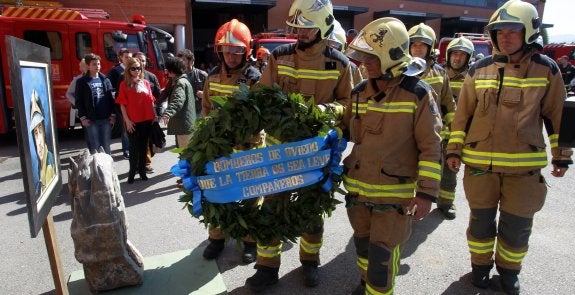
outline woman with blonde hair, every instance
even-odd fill
[[[155,118],[154,105],[155,99],[151,90],[150,83],[144,79],[144,75],[142,65],[138,59],[134,58],[130,58],[127,63],[124,75],[124,80],[120,83],[118,96],[116,102],[120,107],[124,121],[125,130],[127,131],[130,144],[130,156],[129,161],[130,167],[128,179],[128,183],[133,183],[136,172],[140,175],[141,180],[147,180],[145,166],[146,150],[151,130],[152,123]]]

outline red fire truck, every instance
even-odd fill
[[[147,69],[157,75],[163,88],[165,84],[163,49],[173,40],[171,35],[163,30],[146,25],[145,17],[135,15],[132,22],[120,22],[108,20],[109,16],[105,11],[97,9],[53,8],[14,6],[0,6],[1,11],[0,20],[0,39],[3,44],[6,36],[14,36],[50,48],[51,60],[51,75],[53,86],[53,102],[57,128],[72,128],[70,118],[73,113],[70,102],[65,98],[65,93],[74,76],[80,74],[78,66],[81,59],[88,53],[94,53],[101,56],[102,72],[106,72],[118,63],[117,53],[120,48],[127,48],[134,53],[140,51],[147,54],[148,58]],[[7,54],[5,46],[0,46],[0,135],[14,130],[14,106],[11,90],[8,68]]]
[[[464,37],[472,41],[473,45],[474,43],[475,53],[474,51],[475,56],[481,52],[485,57],[491,55],[492,51],[492,46],[491,41],[489,37],[482,34],[470,33],[457,33],[452,37],[447,37],[441,38],[438,47],[440,53],[436,60],[440,64],[445,64],[446,53],[447,45],[455,38]]]
[[[550,57],[554,60],[556,61],[559,57],[563,56],[567,56],[569,58],[569,62],[574,65],[575,65],[575,44],[545,44],[543,50],[544,54]]]
[[[297,34],[282,33],[284,32],[280,31],[276,32],[267,32],[255,34],[252,38],[253,40],[253,47],[252,54],[255,60],[255,54],[258,48],[263,47],[267,48],[270,52],[277,47],[284,44],[289,44],[297,42]]]

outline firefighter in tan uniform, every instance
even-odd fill
[[[298,41],[294,44],[283,45],[273,50],[269,62],[262,75],[261,84],[270,86],[277,83],[284,92],[300,93],[325,109],[341,115],[353,87],[353,82],[349,60],[339,51],[328,46],[326,39],[333,29],[334,23],[333,9],[330,0],[295,0],[290,8],[287,24],[296,30],[298,35]],[[282,242],[278,240],[266,245],[258,244],[258,248],[256,264],[256,273],[251,277],[247,279],[246,284],[254,291],[261,291],[278,282],[278,273],[281,262]],[[319,284],[319,252],[322,245],[323,225],[317,228],[311,229],[300,237],[300,259],[303,267],[304,285],[313,287]],[[317,216],[319,224],[323,224],[322,216]],[[273,140],[268,134],[267,142],[272,144]]]
[[[410,54],[415,57],[424,58],[428,66],[420,76],[420,78],[431,86],[437,94],[436,98],[436,102],[440,108],[443,125],[441,136],[444,141],[442,145],[445,149],[449,135],[449,128],[455,112],[456,106],[447,74],[444,68],[435,62],[435,33],[432,28],[422,23],[421,23],[409,29],[408,33],[410,38]],[[450,171],[447,167],[443,167],[440,190],[439,196],[437,200],[437,206],[447,219],[454,219],[456,214],[455,207],[453,203],[455,196],[456,174]]]
[[[247,62],[250,50],[251,34],[249,28],[244,24],[233,18],[232,20],[222,25],[216,33],[215,42],[215,47],[216,53],[222,64],[212,70],[209,74],[203,90],[202,107],[201,115],[204,117],[215,107],[210,97],[217,96],[227,96],[238,90],[240,84],[245,84],[249,86],[256,84],[260,77],[260,72]],[[207,259],[216,259],[225,247],[225,237],[219,228],[215,227],[209,227],[209,245],[204,249],[203,256]],[[256,243],[250,236],[243,239],[244,248],[242,257],[243,263],[250,263],[256,260]]]
[[[346,33],[339,21],[335,20],[334,23],[334,28],[329,36],[326,38],[329,46],[339,51],[344,52],[347,44],[346,37]],[[357,65],[352,62],[350,64],[352,73],[353,83],[354,86],[360,83],[363,79],[362,74],[360,70]]]
[[[445,69],[455,101],[457,101],[463,82],[469,68],[470,62],[474,52],[474,45],[468,38],[460,37],[452,40],[448,45],[446,51],[446,61]],[[451,219],[455,218],[455,206],[453,205],[455,197],[455,193],[457,182],[456,174],[451,171],[448,167],[444,165],[441,185],[440,196],[438,200],[438,206],[444,214],[446,218]],[[445,156],[445,149],[447,142],[443,140],[443,151]]]
[[[528,242],[532,227],[534,214],[543,207],[547,190],[546,183],[540,170],[548,164],[542,128],[546,129],[550,141],[553,168],[551,174],[556,177],[562,177],[572,162],[570,149],[558,147],[559,130],[563,104],[566,95],[561,75],[557,66],[551,59],[536,52],[540,46],[536,43],[541,22],[533,5],[519,0],[508,1],[492,15],[487,26],[494,48],[494,55],[476,62],[469,71],[460,94],[447,151],[447,164],[454,171],[459,171],[461,161],[466,164],[463,181],[466,195],[471,211],[467,237],[471,256],[473,285],[482,288],[489,287],[491,269],[495,263],[503,290],[508,294],[520,294],[518,275],[528,250]],[[499,222],[495,221],[499,209]]]
[[[364,64],[369,76],[354,89],[343,122],[348,126],[354,146],[349,156],[344,159],[344,186],[349,193],[346,197],[346,205],[349,219],[354,231],[354,243],[356,247],[357,263],[362,275],[362,281],[353,294],[375,294],[380,295],[393,293],[395,276],[399,267],[400,246],[410,238],[412,220],[422,219],[429,213],[432,203],[438,195],[441,172],[441,120],[431,87],[416,77],[424,68],[414,62],[408,51],[409,38],[404,23],[394,18],[380,18],[367,25],[349,45],[345,55]]]
[[[451,89],[456,103],[465,77],[469,69],[469,65],[471,64],[474,51],[474,46],[471,40],[464,37],[460,37],[452,40],[448,45],[446,51],[446,60],[445,69],[448,76]]]

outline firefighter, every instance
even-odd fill
[[[333,48],[342,52],[345,50],[347,44],[346,37],[346,32],[338,21],[334,19],[334,29],[327,38],[329,46]],[[351,63],[353,82],[354,86],[360,83],[363,79],[362,74],[360,70],[356,64]]]
[[[449,81],[455,101],[457,101],[464,79],[469,69],[474,52],[474,46],[471,40],[464,37],[454,38],[448,45],[446,52],[446,60],[445,69],[450,81]]]
[[[449,79],[444,68],[437,64],[435,60],[436,56],[434,51],[436,35],[432,28],[422,23],[421,23],[409,29],[408,33],[410,38],[410,55],[421,58],[425,60],[427,65],[426,69],[420,76],[421,79],[429,84],[437,92],[436,102],[440,110],[443,123],[443,128],[441,134],[443,141],[442,145],[445,149],[449,135],[449,126],[453,118],[456,106],[450,86]],[[456,216],[456,209],[453,203],[455,196],[456,174],[451,172],[447,167],[443,167],[439,197],[437,199],[437,206],[447,219],[454,219]]]
[[[262,46],[263,47],[258,48],[256,52],[256,62],[255,66],[260,72],[264,72],[263,71],[267,65],[269,59],[270,51],[266,48]]]
[[[203,90],[202,109],[201,114],[204,118],[215,107],[210,97],[215,96],[225,96],[230,95],[235,91],[239,90],[239,85],[244,84],[251,87],[257,83],[261,75],[259,71],[248,63],[250,50],[251,34],[247,26],[236,19],[232,19],[221,26],[216,33],[215,40],[215,50],[221,64],[212,70],[208,76]],[[225,238],[220,228],[214,227],[209,227],[209,245],[204,249],[203,256],[208,260],[217,258],[224,248],[225,244]],[[243,239],[244,248],[242,257],[243,263],[250,263],[255,261],[256,257],[256,242],[249,236]]]
[[[466,163],[463,180],[465,192],[470,208],[470,220],[467,232],[468,245],[471,253],[472,275],[472,284],[481,288],[488,288],[490,280],[490,271],[494,263],[500,276],[501,288],[508,294],[519,294],[520,286],[518,277],[526,254],[534,216],[544,205],[547,188],[541,169],[548,164],[542,127],[546,129],[549,139],[552,157],[552,176],[563,177],[571,161],[571,149],[558,147],[559,130],[564,98],[566,94],[558,67],[551,59],[536,52],[542,48],[535,42],[539,34],[541,21],[533,4],[518,0],[510,0],[492,14],[487,26],[494,49],[493,56],[486,57],[475,63],[465,79],[458,101],[458,105],[447,150],[447,166],[455,172],[459,170],[461,162]],[[499,223],[495,219],[499,209]]]
[[[454,38],[448,45],[446,52],[446,61],[445,68],[449,81],[455,102],[456,101],[469,67],[474,51],[474,45],[470,40],[464,37]],[[455,218],[455,207],[454,205],[455,191],[457,183],[456,175],[444,165],[443,169],[440,194],[438,201],[438,207],[442,211],[446,218],[451,219]],[[443,150],[445,157],[445,148]],[[443,140],[444,146],[446,142]]]
[[[324,109],[342,115],[344,107],[352,90],[352,80],[350,63],[343,53],[328,46],[326,39],[333,29],[334,23],[333,9],[330,0],[295,0],[290,7],[289,16],[286,22],[289,26],[297,31],[298,39],[296,43],[283,45],[273,50],[269,62],[262,75],[261,83],[270,86],[277,82],[284,92],[300,93]],[[278,282],[278,273],[281,261],[281,251],[282,245],[280,239],[267,244],[258,244],[258,254],[255,267],[257,271],[253,276],[247,279],[246,284],[254,291],[261,291]],[[322,225],[312,229],[300,236],[300,258],[303,268],[304,284],[309,287],[313,287],[319,284],[319,252],[322,244],[323,226],[322,216],[317,216],[317,223]],[[267,135],[268,142],[274,142],[273,138]]]
[[[34,196],[39,199],[54,177],[56,172],[55,167],[55,160],[53,152],[48,143],[50,139],[46,137],[45,120],[42,108],[40,98],[35,90],[33,90],[31,96],[30,111],[30,118],[29,129],[32,140],[34,144],[35,152],[34,156],[37,164],[37,175],[38,179],[34,181]]]
[[[409,53],[407,31],[402,21],[387,17],[378,19],[368,24],[350,44],[346,52],[349,57],[364,63],[369,77],[354,88],[343,122],[348,126],[354,146],[348,157],[344,159],[344,186],[349,193],[346,197],[347,213],[354,232],[354,242],[362,280],[354,294],[392,294],[396,272],[399,267],[400,246],[410,238],[412,220],[420,220],[429,213],[431,205],[438,195],[441,172],[441,141],[440,134],[442,125],[432,88],[415,76],[424,70],[423,66],[415,63]]]

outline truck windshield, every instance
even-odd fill
[[[159,69],[164,69],[164,61],[168,56],[172,55],[175,50],[174,43],[174,39],[171,34],[160,29],[155,27],[148,26],[146,28],[152,42],[153,49],[158,61],[158,65]]]
[[[474,44],[475,50],[475,55],[481,53],[485,56],[487,56],[491,55],[491,51],[489,45],[486,43],[476,43]]]
[[[127,37],[125,41],[116,40],[112,37],[112,33],[104,33],[104,38],[105,56],[108,61],[115,63],[119,62],[117,55],[121,48],[126,48],[130,50],[130,52],[135,53],[141,51],[145,51],[139,45],[137,34],[126,34]]]

